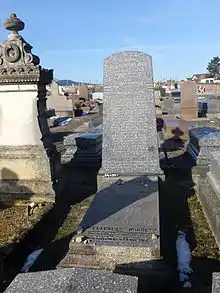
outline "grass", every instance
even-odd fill
[[[27,214],[27,207],[23,206],[14,206],[3,209],[0,210],[0,247],[2,247],[7,244],[11,243],[19,236],[27,230],[30,224],[29,221]]]
[[[94,195],[91,195],[91,196],[87,198],[81,202],[76,204],[72,206],[64,222],[58,231],[53,241],[56,241],[66,237],[71,233],[74,233],[78,227],[83,217],[92,201],[94,197]]]
[[[219,260],[220,258],[220,253],[214,237],[208,223],[203,211],[202,207],[198,199],[197,195],[196,195],[189,198],[188,201],[191,217],[192,222],[196,240],[197,244],[197,247],[193,250],[192,254],[194,257],[207,258]]]
[[[32,228],[34,223],[36,222],[37,218],[42,211],[42,208],[40,207],[37,208],[32,216],[28,216],[27,208],[27,204],[23,204],[21,205],[15,204],[17,205],[5,205],[0,207],[0,248],[5,246],[5,245],[13,243],[19,239],[21,236]]]

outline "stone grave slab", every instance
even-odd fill
[[[94,270],[75,268],[70,269],[60,269],[49,271],[40,272],[23,274],[19,274],[10,285],[6,290],[5,293],[51,293],[73,293],[71,292],[80,293],[97,293],[106,292],[129,293],[136,293],[138,286],[138,281],[136,277],[114,274],[110,272]]]
[[[151,56],[141,52],[132,51],[114,54],[104,60],[104,93],[103,116],[103,138],[102,165],[101,174],[139,175],[148,174],[156,174],[161,173],[158,156],[158,146],[156,124],[156,116],[153,81],[152,59]]]
[[[142,269],[148,266],[147,261],[160,259],[159,219],[158,194],[158,181],[145,175],[125,182],[120,179],[118,182],[113,183],[110,187],[103,189],[97,193],[92,203],[82,221],[80,225],[81,233],[72,239],[67,257],[62,261],[61,266],[65,267],[74,266],[79,266],[97,268],[103,268],[113,270],[118,267],[123,266],[124,269]],[[78,237],[82,237],[82,243],[76,243]]]
[[[190,141],[188,145],[187,150],[193,158],[197,163],[198,164],[205,164],[209,163],[210,160],[212,155],[212,152],[220,150],[220,129],[212,127],[197,127],[199,128],[194,128],[190,129],[189,133]]]
[[[86,133],[81,134],[77,133],[72,134],[64,138],[65,153],[62,156],[62,162],[65,163],[69,163],[73,158],[76,164],[84,164],[88,166],[91,164],[92,165],[97,163],[99,164],[101,163],[102,143],[102,125],[99,126]]]

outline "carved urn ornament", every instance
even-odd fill
[[[15,14],[11,14],[9,18],[4,23],[4,27],[11,32],[8,38],[8,40],[4,41],[0,47],[0,84],[7,83],[35,83],[39,81],[40,73],[40,68],[39,64],[41,60],[31,52],[32,46],[26,42],[23,38],[18,32],[23,30],[25,26],[24,22],[19,19]]]
[[[37,55],[32,54],[32,46],[27,42],[23,38],[18,32],[23,30],[25,26],[24,22],[19,19],[16,14],[11,14],[9,18],[4,22],[4,26],[10,33],[7,40],[3,42],[0,46],[0,84],[28,84],[26,83],[36,84],[40,81],[46,83],[51,82],[53,74],[52,70],[47,71],[41,68],[40,64],[40,60]]]
[[[12,38],[11,37],[15,38],[16,37],[20,37],[20,34],[19,36],[18,31],[22,31],[23,30],[25,26],[24,22],[23,22],[18,18],[17,18],[16,14],[11,14],[9,18],[10,19],[7,19],[4,23],[5,29],[6,29],[10,31],[11,31],[11,35],[8,37]]]

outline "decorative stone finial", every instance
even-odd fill
[[[10,36],[10,38],[12,37],[14,38],[19,36],[18,31],[19,31],[23,30],[25,26],[24,22],[22,22],[18,17],[17,19],[17,15],[13,13],[13,14],[10,15],[9,19],[7,19],[4,23],[5,29],[6,29],[12,32]]]

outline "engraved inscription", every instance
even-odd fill
[[[85,235],[91,240],[96,241],[104,241],[109,242],[114,241],[137,242],[144,242],[148,241],[155,232],[155,229],[151,229],[143,227],[138,228],[134,227],[127,227],[103,226],[94,226],[85,231]]]

